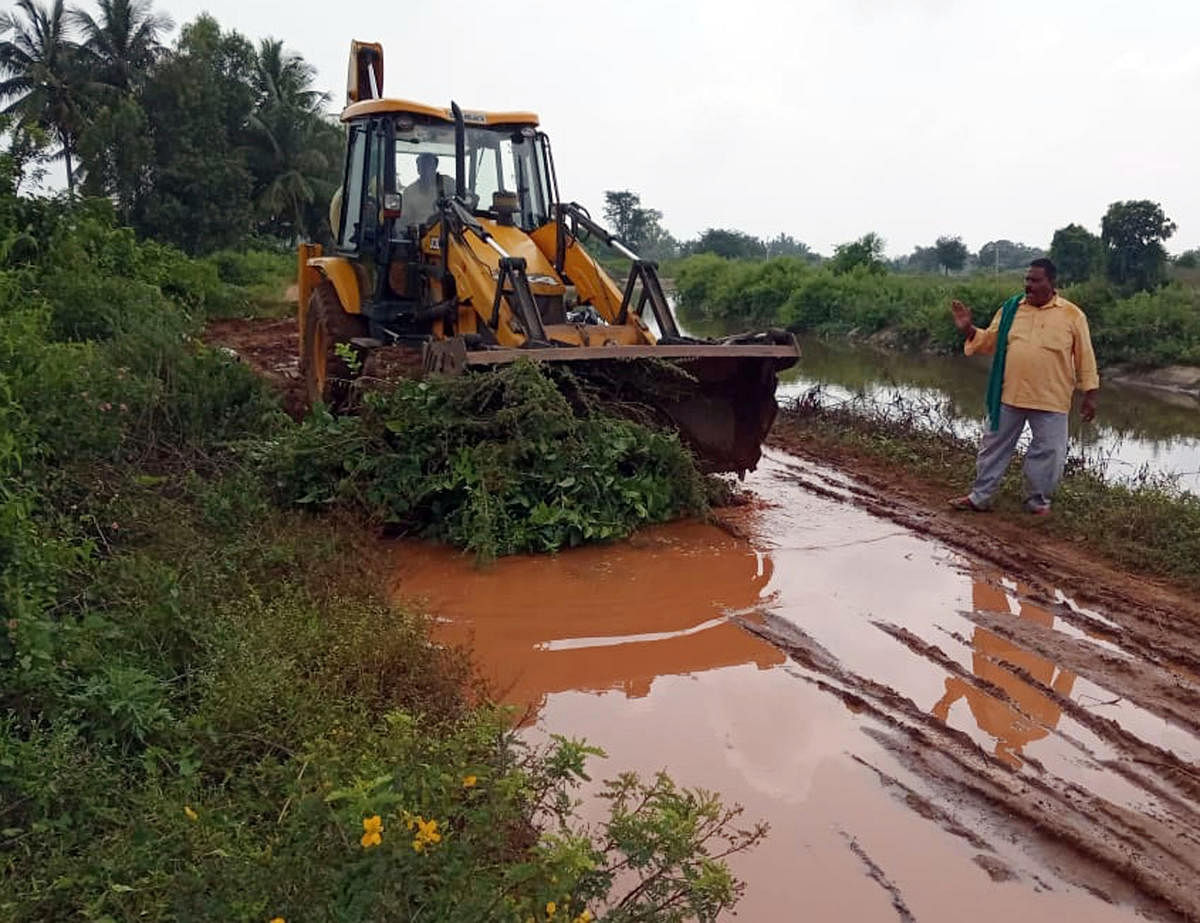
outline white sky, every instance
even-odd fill
[[[480,109],[532,109],[554,144],[561,193],[600,214],[604,189],[631,189],[664,214],[664,225],[683,240],[710,226],[739,228],[764,237],[784,231],[822,251],[874,229],[887,239],[889,254],[904,253],[943,234],[960,234],[972,250],[998,236],[1045,246],[1056,228],[1074,220],[1098,231],[1101,214],[1114,199],[1149,198],[1160,202],[1180,229],[1167,246],[1173,253],[1200,245],[1200,0],[804,0],[552,2],[545,0],[299,1],[286,5],[230,0],[159,0],[155,5],[183,23],[204,9],[254,40],[272,34],[312,61],[340,109],[350,38],[381,41],[385,51],[385,95]]]

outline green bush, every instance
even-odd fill
[[[367,395],[360,416],[336,418],[320,412],[257,452],[285,502],[318,507],[343,500],[399,531],[448,541],[485,558],[525,551],[542,552],[625,536],[638,526],[704,510],[705,489],[691,456],[675,435],[652,430],[639,424],[571,407],[559,385],[533,363],[521,362],[488,375],[405,382],[385,392]]]
[[[267,250],[220,250],[209,255],[200,262],[213,265],[222,282],[239,286],[253,286],[269,279],[281,279],[293,275],[296,270],[296,254],[291,251]]]
[[[1005,299],[1023,288],[1019,275],[962,277],[887,275],[856,271],[841,274],[791,258],[756,261],[729,260],[706,254],[683,259],[675,268],[675,285],[684,320],[714,321],[732,329],[781,323],[794,331],[833,335],[870,335],[885,330],[893,332],[897,343],[907,348],[951,352],[961,349],[961,339],[950,319],[948,304],[957,297],[973,309],[977,325],[986,325]],[[1177,282],[1158,290],[1123,298],[1103,280],[1092,280],[1065,288],[1064,296],[1080,305],[1088,316],[1095,347],[1102,363],[1130,362],[1148,367],[1173,363],[1200,364],[1200,289]]]

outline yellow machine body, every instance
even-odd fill
[[[666,359],[695,377],[697,393],[664,409],[711,471],[752,468],[775,411],[775,374],[798,358],[794,338],[779,332],[727,342],[697,340],[680,334],[652,263],[640,259],[576,205],[560,202],[548,141],[532,112],[488,112],[441,107],[383,96],[383,49],[375,43],[352,43],[343,120],[348,131],[345,179],[331,205],[333,251],[302,243],[298,255],[299,320],[302,365],[313,401],[345,397],[333,387],[347,375],[343,343],[365,350],[397,346],[418,350],[425,372],[459,372],[524,359],[594,365],[626,360]],[[427,170],[409,188],[438,189],[433,214],[412,224],[399,161]],[[631,259],[630,277],[622,288],[584,247],[582,236],[597,238]],[[453,160],[456,175],[447,178],[442,165]],[[654,332],[642,315],[651,307]]]

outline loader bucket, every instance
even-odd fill
[[[735,341],[683,341],[634,346],[467,349],[461,338],[426,345],[424,365],[428,372],[457,374],[521,360],[568,365],[572,372],[600,386],[601,393],[613,395],[613,411],[642,419],[651,414],[659,424],[674,426],[695,453],[702,472],[742,472],[754,469],[761,455],[761,446],[776,416],[775,390],[778,372],[795,364],[800,353],[792,335],[780,332]],[[651,384],[658,360],[686,373],[672,376],[661,390]]]

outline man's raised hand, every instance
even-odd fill
[[[958,330],[965,335],[969,334],[973,331],[974,327],[969,309],[960,300],[953,300],[951,304],[951,310],[954,322]]]

